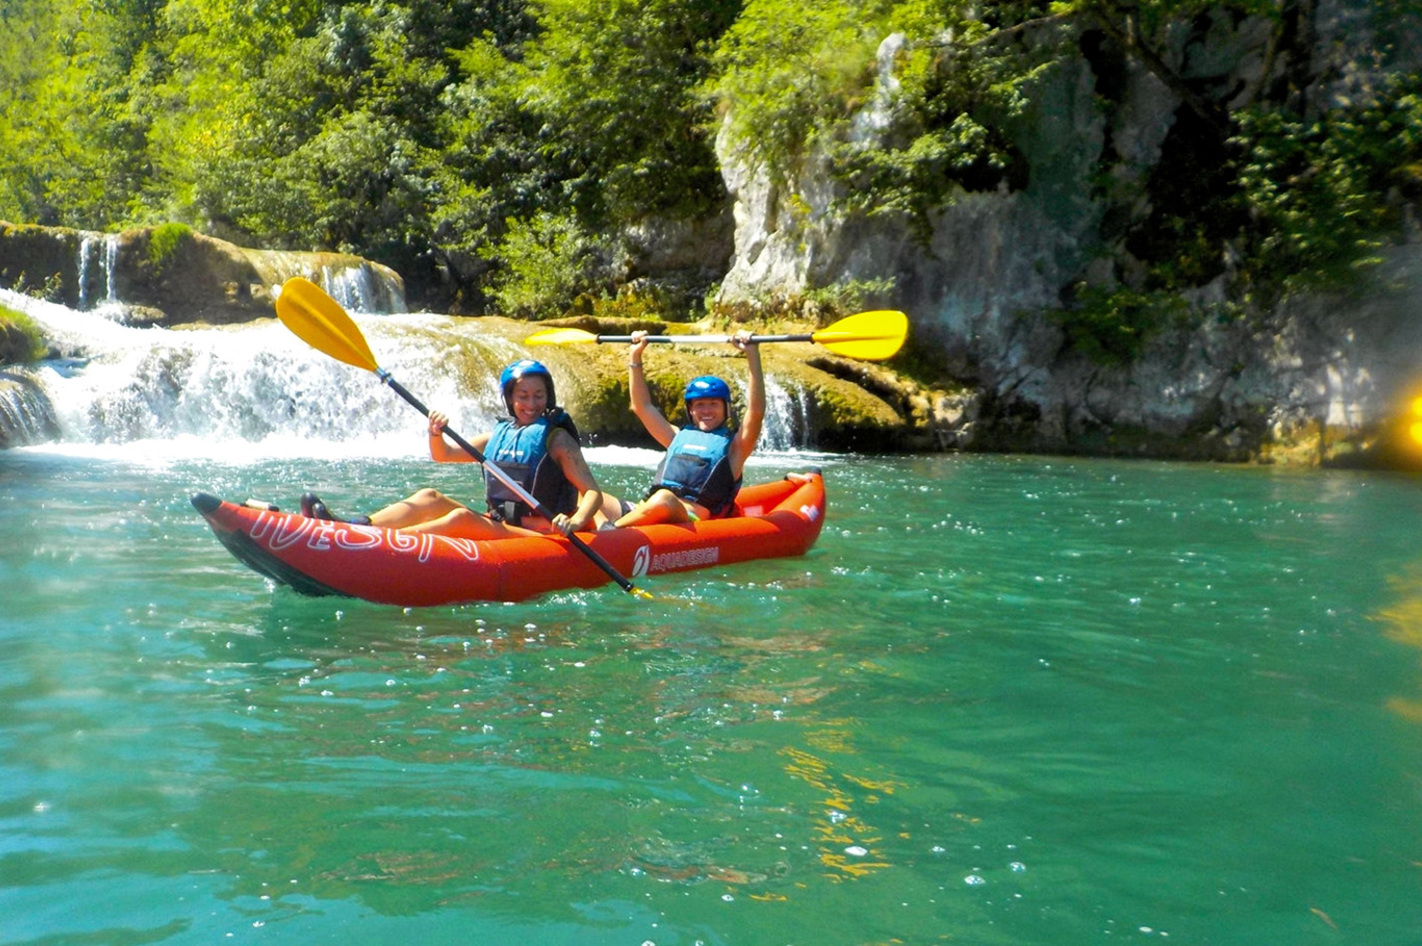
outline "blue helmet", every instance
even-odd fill
[[[557,404],[553,377],[547,367],[538,361],[530,359],[522,359],[505,366],[500,377],[500,385],[505,404],[511,414],[513,413],[512,398],[512,389],[515,382],[524,377],[531,376],[541,376],[545,380],[548,397],[547,401],[549,409]]]
[[[728,385],[722,378],[707,375],[694,378],[686,385],[683,396],[685,406],[689,414],[691,401],[704,398],[719,399],[726,403],[727,416],[729,416],[731,404],[731,393]]]

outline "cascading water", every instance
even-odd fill
[[[273,319],[215,328],[176,329],[128,326],[112,317],[103,305],[84,312],[0,289],[0,302],[29,314],[64,357],[42,363],[32,373],[36,395],[10,397],[4,410],[14,415],[6,424],[32,443],[48,439],[57,428],[60,445],[117,448],[130,444],[157,453],[199,449],[270,455],[412,456],[425,452],[424,419],[370,374],[340,363],[306,345]],[[504,364],[529,352],[500,336],[480,336],[470,321],[426,313],[354,316],[382,366],[430,406],[451,413],[455,428],[469,437],[491,428],[504,411],[495,380]],[[805,395],[767,376],[767,413],[758,452],[783,453],[802,446],[807,428]],[[345,285],[351,293],[365,292],[358,277]],[[632,462],[656,463],[651,453]]]
[[[244,253],[271,286],[279,286],[294,275],[311,279],[345,308],[357,312],[390,314],[405,313],[407,309],[402,287],[397,278],[391,278],[367,261],[352,265],[356,257],[343,257],[339,264],[319,261],[323,255],[250,249],[243,249]]]
[[[119,306],[114,285],[114,278],[119,242],[117,234],[86,234],[81,239],[78,254],[78,275],[79,291],[78,308],[85,311],[94,308],[114,309]],[[104,290],[104,298],[96,303],[91,303],[91,264],[97,255],[100,266]]]
[[[760,449],[776,452],[783,452],[793,450],[804,445],[808,423],[807,396],[802,388],[788,389],[771,375],[765,378],[766,396],[766,412],[759,445]]]
[[[48,396],[63,442],[92,445],[201,439],[207,449],[240,449],[241,444],[260,443],[268,453],[328,452],[327,445],[354,455],[406,455],[423,448],[423,418],[412,409],[399,409],[395,397],[374,376],[343,365],[305,345],[274,319],[212,329],[135,328],[113,322],[97,312],[84,312],[0,290],[0,302],[29,314],[67,358],[42,364],[34,374]],[[372,346],[390,354],[383,365],[425,399],[459,419],[460,430],[486,430],[502,411],[495,382],[498,367],[520,354],[517,345],[500,338],[473,338],[451,318],[430,315],[356,316]],[[477,390],[461,390],[460,378],[487,377],[489,384]]]
[[[400,313],[406,311],[403,295],[395,284],[378,276],[368,264],[357,267],[323,268],[317,281],[326,292],[348,309],[361,312],[382,313]]]
[[[7,384],[0,385],[0,449],[49,440],[57,432],[57,420],[37,378],[29,371],[5,372]]]

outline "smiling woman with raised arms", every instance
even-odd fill
[[[629,384],[631,408],[651,436],[667,450],[645,499],[634,505],[610,496],[604,498],[603,513],[614,527],[683,522],[724,517],[733,513],[745,463],[756,447],[765,413],[764,381],[758,345],[744,331],[730,338],[728,343],[746,355],[749,386],[745,415],[738,427],[731,427],[731,392],[728,384],[720,377],[702,376],[688,382],[683,397],[689,423],[678,429],[654,405],[644,376],[643,361],[648,342],[646,332],[635,332],[629,350]]]

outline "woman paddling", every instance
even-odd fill
[[[609,495],[604,499],[603,514],[613,527],[685,522],[724,517],[735,513],[734,501],[742,480],[742,471],[759,438],[765,411],[765,393],[759,347],[744,331],[728,339],[731,345],[746,355],[749,381],[746,414],[737,428],[730,427],[731,392],[727,383],[719,377],[703,376],[688,382],[683,396],[689,423],[680,428],[670,423],[652,401],[643,370],[647,332],[633,332],[629,352],[630,407],[652,437],[667,450],[645,499],[634,505]]]
[[[575,425],[557,403],[552,375],[542,363],[524,358],[504,368],[500,380],[504,400],[511,417],[469,443],[555,515],[551,521],[540,516],[488,470],[484,470],[487,514],[479,513],[432,488],[426,488],[367,517],[370,525],[466,538],[487,539],[560,532],[565,535],[588,529],[604,498],[582,454]],[[437,462],[474,462],[474,458],[442,436],[449,418],[440,411],[430,411],[428,428],[431,457]],[[319,498],[309,493],[302,498],[303,515],[334,519]]]

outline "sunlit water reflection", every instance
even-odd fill
[[[0,457],[0,941],[31,942],[398,941],[560,943],[1092,943],[1119,938],[1236,944],[1422,942],[1422,840],[1419,483],[1415,478],[1019,458],[760,456],[752,478],[820,464],[830,487],[829,523],[811,555],[662,578],[650,604],[609,587],[514,604],[407,610],[277,591],[229,558],[187,503],[194,490],[292,503],[303,488],[318,488],[336,508],[363,510],[419,484],[468,493],[469,469],[307,450],[243,457],[154,444],[14,450]],[[632,491],[645,480],[650,453],[594,449],[593,464],[609,487]]]

